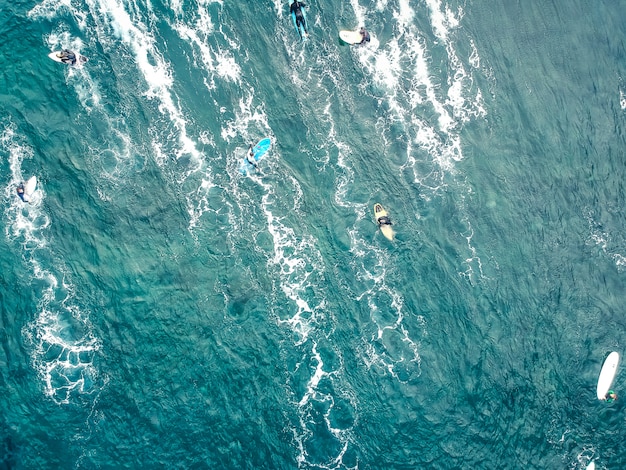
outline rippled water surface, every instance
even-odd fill
[[[598,468],[625,468],[622,399],[610,404],[596,400],[596,382],[604,357],[626,345],[624,298],[626,288],[625,41],[625,1],[521,2],[305,1],[310,37],[302,43],[292,25],[287,0],[270,2],[103,0],[3,1],[0,15],[2,72],[0,76],[0,174],[2,187],[0,413],[1,469],[227,468],[330,469],[584,468],[593,460]],[[270,136],[272,147],[251,175],[238,171],[250,144]],[[339,31],[365,25],[373,38],[367,46],[353,48],[339,41]],[[387,208],[397,237],[390,242],[378,231],[372,208],[376,202]],[[48,59],[49,52],[69,47],[90,59],[74,69]],[[31,205],[17,198],[15,187],[34,174],[40,180]],[[619,368],[613,389],[626,396],[624,377]]]

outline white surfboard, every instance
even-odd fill
[[[59,55],[60,55],[62,51],[55,51],[49,54],[48,53],[48,57],[53,60],[60,63],[65,63]],[[76,67],[80,66],[84,63],[88,61],[88,58],[79,54],[75,52],[74,53],[76,56],[77,60],[75,64],[72,66]],[[68,64],[66,65],[70,65],[72,64]]]
[[[339,34],[340,38],[345,42],[349,44],[358,44],[362,41],[362,37],[359,31],[352,31],[342,30]]]
[[[616,374],[619,361],[619,354],[616,352],[611,352],[604,362],[599,377],[597,387],[597,398],[601,400],[605,399],[610,389]]]
[[[26,202],[30,202],[35,192],[37,185],[37,180],[36,176],[33,176],[25,182],[23,186],[24,191],[22,195],[22,200]]]
[[[586,470],[595,470],[595,462],[593,461],[591,461],[586,468]]]

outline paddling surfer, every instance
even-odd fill
[[[382,216],[377,219],[379,226],[388,225],[392,225],[392,223],[389,217],[387,216]]]
[[[294,0],[290,7],[290,12],[295,15],[296,28],[300,34],[300,25],[304,30],[306,35],[308,35],[308,31],[305,18],[301,8],[307,6],[303,3],[298,1],[299,0]]]
[[[255,159],[255,155],[252,144],[250,144],[247,155],[247,160],[254,168],[258,168],[258,164]]]
[[[21,183],[17,188],[17,193],[21,200],[24,201],[24,183]]]
[[[77,61],[76,54],[68,49],[65,49],[60,52],[57,55],[61,60],[64,63],[72,65],[75,65]]]
[[[370,42],[370,35],[368,31],[363,27],[361,27],[359,32],[361,35],[362,39],[360,43],[358,44],[363,45],[367,42]]]

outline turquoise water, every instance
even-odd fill
[[[611,350],[624,353],[626,261],[624,162],[626,116],[625,1],[524,2],[443,1],[308,2],[309,39],[301,44],[288,14],[287,1],[263,2],[87,0],[1,3],[0,150],[4,242],[0,244],[2,319],[0,468],[25,469],[211,468],[366,469],[584,468],[593,460],[599,468],[618,469],[626,466],[622,399],[610,404],[597,401],[595,387],[602,362]],[[255,174],[243,177],[238,171],[249,145],[268,135],[275,143]],[[373,36],[367,48],[341,44],[337,32],[365,24]],[[393,220],[396,239],[389,243],[377,229],[371,207],[382,202]],[[71,48],[90,58],[83,68],[69,68],[46,57],[60,48]],[[33,175],[41,181],[33,203],[25,206],[15,195],[15,185]],[[613,389],[624,395],[624,378],[619,369]]]

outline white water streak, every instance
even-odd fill
[[[7,155],[11,172],[11,179],[4,193],[10,202],[5,211],[6,226],[5,231],[7,240],[14,246],[20,246],[23,258],[32,271],[22,274],[27,281],[23,287],[42,288],[37,315],[22,331],[33,347],[32,356],[33,364],[45,383],[45,394],[61,405],[69,402],[73,396],[92,393],[98,388],[93,385],[98,374],[92,363],[93,356],[99,348],[99,342],[94,336],[88,315],[81,311],[72,301],[76,296],[75,287],[67,281],[68,275],[61,272],[63,281],[59,282],[57,275],[42,267],[40,259],[54,259],[54,254],[50,249],[51,244],[46,235],[50,224],[50,218],[42,209],[43,191],[38,187],[33,204],[26,204],[17,197],[14,189],[23,179],[21,167],[24,160],[32,158],[33,153],[30,147],[20,143],[13,126],[9,125],[3,131],[0,137],[0,150]],[[61,261],[54,260],[55,270],[63,269]],[[33,279],[42,281],[34,284]]]

